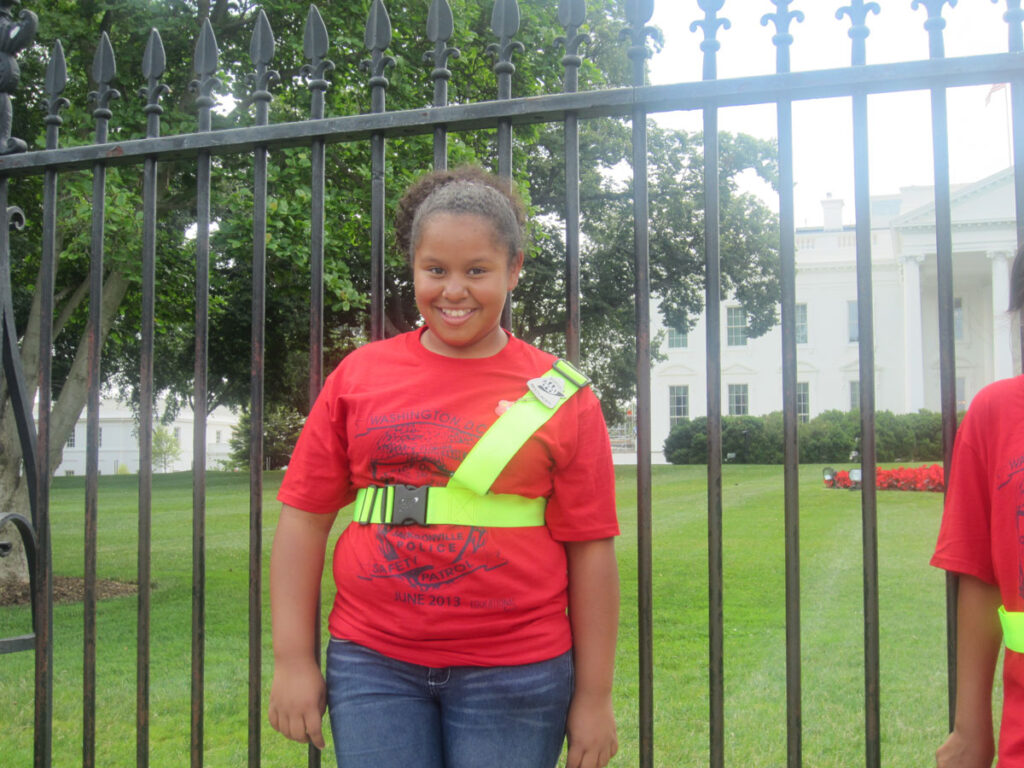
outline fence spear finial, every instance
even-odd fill
[[[139,90],[139,95],[147,101],[144,110],[148,117],[148,135],[153,136],[158,135],[159,118],[163,110],[159,103],[160,97],[169,93],[171,88],[159,81],[166,69],[166,56],[161,37],[156,29],[151,29],[144,54],[142,67],[143,75],[147,81],[147,86]]]
[[[448,0],[432,0],[427,17],[427,37],[434,45],[434,50],[423,55],[424,62],[434,64],[430,77],[434,82],[434,106],[444,106],[447,102],[447,83],[451,76],[451,72],[447,67],[449,58],[459,58],[461,54],[460,49],[447,45],[454,32],[454,19]]]
[[[89,100],[97,105],[92,113],[96,123],[96,139],[98,143],[105,143],[107,122],[112,116],[109,106],[111,101],[121,97],[120,92],[111,85],[116,73],[116,64],[113,50],[108,34],[103,31],[93,60],[92,75],[98,86],[97,90],[89,93]]]
[[[843,15],[847,15],[852,23],[848,34],[853,42],[852,62],[854,66],[864,65],[866,61],[866,39],[870,33],[866,23],[868,13],[873,11],[876,15],[880,13],[880,6],[875,2],[865,2],[865,0],[852,0],[851,5],[840,7],[835,13],[836,19],[841,19]]]
[[[189,90],[197,95],[196,102],[199,112],[199,131],[208,131],[211,127],[211,111],[214,104],[213,91],[221,82],[216,76],[218,67],[219,51],[215,35],[209,18],[205,18],[202,24],[195,48],[193,68],[197,78],[189,83]]]
[[[927,19],[923,27],[928,31],[929,39],[929,52],[930,58],[943,58],[945,55],[944,51],[943,32],[946,22],[942,15],[943,6],[948,3],[952,7],[956,6],[958,0],[913,0],[911,8],[915,10],[923,6],[927,12]]]
[[[329,85],[326,76],[327,72],[334,70],[335,64],[325,57],[329,50],[329,37],[326,26],[320,13],[315,5],[310,5],[304,32],[303,50],[305,58],[310,62],[301,68],[301,73],[308,81],[308,86],[312,93],[311,117],[318,120],[324,116],[324,95]]]
[[[389,16],[382,0],[373,0],[368,17],[364,38],[365,47],[371,52],[371,58],[360,63],[361,68],[370,74],[369,85],[371,89],[372,111],[377,112],[384,110],[384,90],[388,85],[388,80],[384,73],[387,68],[396,64],[395,59],[384,54],[392,40],[392,29]]]
[[[578,88],[578,71],[583,61],[579,51],[582,44],[589,41],[589,35],[579,32],[579,27],[583,25],[586,19],[586,0],[560,0],[558,10],[559,22],[566,31],[566,35],[556,38],[556,44],[561,43],[566,51],[561,63],[565,69],[564,88],[565,92],[575,92]]]
[[[778,10],[774,13],[763,15],[761,19],[762,26],[766,26],[770,23],[774,23],[776,32],[772,40],[777,49],[777,72],[782,73],[789,72],[790,68],[789,50],[794,38],[788,29],[793,21],[801,22],[805,19],[802,11],[789,9],[790,0],[771,0]]]
[[[1019,52],[1024,51],[1024,30],[1022,30],[1022,23],[1024,23],[1024,11],[1021,6],[1021,0],[1006,0],[1007,6],[1007,11],[1002,15],[1008,26],[1009,44],[1007,49],[1011,52]],[[1000,0],[990,0],[994,3],[1000,2]]]
[[[717,78],[717,52],[721,45],[717,38],[718,28],[727,29],[731,28],[731,22],[726,18],[718,18],[717,14],[722,8],[725,0],[698,0],[699,7],[705,11],[705,19],[691,22],[690,29],[692,33],[701,28],[704,33],[704,38],[700,44],[700,48],[704,52],[703,71],[703,79],[710,80]]]
[[[516,68],[512,61],[514,53],[526,51],[523,43],[511,40],[520,28],[520,12],[517,0],[496,0],[491,16],[491,29],[499,39],[499,43],[487,45],[486,51],[495,59],[494,71],[498,77],[498,99],[511,99],[511,78]]]

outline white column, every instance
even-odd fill
[[[1008,311],[1011,254],[1006,251],[988,252],[991,265],[993,359],[993,378],[997,380],[1014,376],[1011,334],[1011,317]]]
[[[922,255],[906,255],[899,258],[903,266],[904,343],[906,371],[905,378],[905,404],[907,412],[916,412],[924,407],[924,370],[920,272],[920,266],[926,258]]]

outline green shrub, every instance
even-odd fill
[[[911,414],[894,414],[888,411],[877,411],[875,421],[875,440],[877,460],[881,462],[906,461],[936,461],[942,459],[941,414],[922,410]],[[723,460],[733,463],[754,464],[781,464],[784,459],[783,413],[774,412],[764,416],[722,416],[722,446]],[[800,463],[848,463],[854,451],[861,452],[861,425],[858,411],[846,412],[832,410],[823,412],[808,422],[797,425]],[[704,416],[679,422],[673,427],[664,444],[664,456],[672,464],[703,464],[707,462],[707,421]]]

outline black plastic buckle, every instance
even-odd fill
[[[428,486],[394,485],[393,502],[390,524],[403,526],[415,524],[426,525]]]

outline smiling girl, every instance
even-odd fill
[[[397,240],[409,255],[422,328],[356,350],[329,376],[298,441],[279,494],[283,507],[271,555],[271,593],[275,668],[269,708],[270,723],[285,736],[323,748],[322,715],[328,707],[338,762],[342,768],[413,766],[425,768],[551,768],[568,736],[568,768],[604,767],[618,750],[611,694],[618,611],[618,579],[612,538],[618,534],[610,446],[599,403],[578,370],[510,335],[499,323],[508,294],[517,286],[524,258],[524,208],[509,184],[475,167],[427,174],[409,190],[398,205]],[[333,568],[337,591],[330,616],[326,684],[313,653],[316,599],[329,531],[339,509],[355,501],[354,512],[334,551]]]

